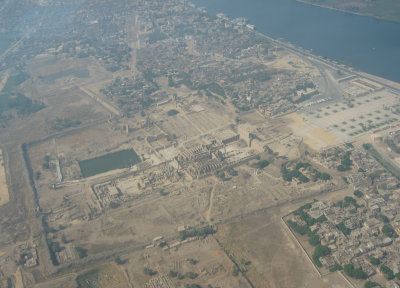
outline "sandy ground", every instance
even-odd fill
[[[310,148],[316,151],[318,151],[322,148],[328,146],[334,146],[338,144],[338,143],[335,139],[335,135],[331,133],[328,132],[322,128],[318,127],[308,131],[302,131],[303,136],[305,140],[304,141]]]
[[[310,134],[316,138],[329,145],[335,145],[339,144],[335,141],[335,136],[321,128],[316,128],[308,132]]]
[[[304,141],[306,145],[312,149],[317,151],[319,150],[319,146],[318,142],[312,139],[313,138],[309,138]]]
[[[19,266],[15,274],[15,276],[16,280],[15,285],[16,288],[24,288],[23,279],[22,280],[22,275],[20,267]]]
[[[222,244],[227,251],[236,261],[241,268],[246,270],[247,276],[256,288],[310,287],[327,288],[350,287],[346,281],[337,273],[331,273],[321,278],[317,273],[310,262],[306,257],[303,251],[283,225],[278,214],[283,212],[273,208],[271,211],[252,216],[245,219],[227,224],[219,227],[216,237]],[[249,261],[246,266],[246,261]]]
[[[279,57],[275,60],[269,63],[268,62],[268,66],[273,68],[278,69],[296,70],[304,72],[312,72],[318,74],[317,70],[311,65],[298,57],[294,55],[290,54],[288,55],[279,55]]]
[[[301,127],[305,126],[309,123],[308,122],[304,120],[304,118],[300,115],[296,113],[292,113],[286,116],[286,117],[293,121],[294,122],[290,123],[290,126]]]
[[[0,206],[5,204],[8,203],[9,199],[8,187],[6,181],[6,177],[5,170],[2,153],[2,151],[0,148]]]
[[[316,126],[310,123],[297,113],[293,113],[285,116],[293,122],[289,124],[294,133],[304,138],[304,142],[312,149],[317,151],[326,146],[336,145],[338,144],[335,139],[335,135],[329,132],[322,128],[318,127],[314,128]]]
[[[131,195],[138,195],[143,192],[138,188],[137,183],[138,185],[138,180],[136,179],[130,178],[119,181],[118,180],[117,186],[123,193]]]
[[[109,104],[104,101],[98,97],[97,97],[95,93],[87,88],[81,87],[80,86],[81,91],[82,91],[88,95],[93,99],[102,105],[108,110],[112,113],[118,116],[120,116],[120,112],[116,108]]]
[[[335,136],[321,128],[316,128],[309,131],[307,132],[305,141],[304,142],[312,149],[316,151],[318,151],[322,148],[328,146],[334,146],[338,144],[335,140]]]

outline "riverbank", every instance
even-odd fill
[[[309,0],[267,0],[263,1],[255,0],[250,0],[245,3],[241,0],[191,0],[199,7],[205,7],[211,14],[224,13],[231,18],[244,17],[248,19],[249,23],[255,25],[257,30],[276,39],[283,39],[286,43],[290,42],[297,47],[301,47],[325,59],[333,59],[337,62],[352,67],[357,71],[361,71],[400,83],[400,77],[398,70],[400,63],[400,38],[395,36],[400,34],[400,23],[381,21],[368,17],[345,13],[338,10],[325,8],[307,4]],[[396,12],[400,10],[400,2],[395,4]]]
[[[334,69],[338,68],[343,70],[343,68],[348,69],[351,74],[359,75],[360,76],[369,79],[378,83],[385,86],[389,86],[391,89],[395,89],[400,90],[400,82],[398,82],[388,79],[372,74],[355,69],[354,67],[348,66],[344,64],[336,63],[330,59],[325,59],[310,52],[304,50],[290,43],[284,42],[285,41],[275,39],[259,31],[254,31],[259,35],[278,45],[291,51],[295,51],[300,54],[306,59],[316,61],[322,64],[330,66]]]
[[[344,9],[337,8],[333,6],[326,5],[314,3],[306,0],[295,0],[298,2],[322,8],[333,10],[349,14],[374,18],[374,19],[388,21],[396,23],[400,23],[400,16],[399,14],[397,18],[388,18],[376,15],[369,13],[365,13],[352,11]]]

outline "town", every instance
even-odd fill
[[[221,13],[214,15],[186,0],[58,1],[22,1],[27,5],[4,6],[0,13],[10,13],[8,21],[0,17],[3,30],[21,29],[18,35],[10,36],[8,49],[0,50],[0,287],[159,287],[400,287],[400,270],[398,253],[400,226],[400,167],[399,85],[317,56],[291,44],[263,35],[243,17],[235,18]],[[19,16],[31,14],[18,23]]]

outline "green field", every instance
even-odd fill
[[[79,162],[79,164],[83,177],[87,177],[117,169],[127,168],[132,166],[141,161],[139,157],[133,149],[128,149],[126,150],[118,151],[94,158],[85,160]]]
[[[76,280],[79,288],[93,287],[97,287],[95,285],[98,283],[99,279],[99,270],[95,269],[87,272],[78,276]]]
[[[13,33],[5,32],[0,32],[0,54],[1,54],[10,47],[11,43],[17,39],[14,38],[16,37],[11,34]]]
[[[77,276],[76,281],[78,285],[78,288],[119,288],[126,287],[126,283],[122,274],[113,266],[109,265],[105,265],[97,269],[90,270],[84,273]]]
[[[90,77],[90,72],[87,70],[79,70],[69,69],[71,70],[67,70],[52,74],[44,76],[39,76],[39,78],[47,80],[53,83],[58,79],[69,76],[74,76],[78,78],[86,78]]]
[[[9,76],[3,88],[0,92],[0,115],[4,112],[10,110],[15,109],[19,115],[27,115],[35,112],[45,107],[44,105],[36,101],[33,101],[25,96],[24,94],[16,92],[16,88],[25,81],[29,79],[29,75],[23,72],[18,72],[20,73]]]
[[[37,112],[45,107],[42,102],[32,100],[21,93],[15,93],[17,94],[11,92],[7,93],[0,92],[0,116],[5,112],[9,110],[14,110],[21,116],[28,115]]]
[[[396,0],[386,0],[372,1],[358,0],[354,1],[342,0],[298,0],[298,1],[316,5],[326,6],[327,7],[341,10],[346,11],[350,13],[355,13],[383,19],[396,22],[400,22],[400,1]]]
[[[10,96],[8,94],[4,93],[0,93],[0,115],[5,111],[9,110],[10,108],[9,109]]]
[[[8,92],[13,90],[18,86],[24,82],[25,80],[29,79],[29,75],[23,72],[20,72],[20,73],[8,77],[7,81],[4,86],[1,92]]]

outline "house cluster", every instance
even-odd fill
[[[292,216],[291,221],[303,227],[307,227],[312,235],[317,235],[321,245],[328,247],[330,252],[319,258],[320,264],[329,271],[336,267],[350,264],[357,269],[363,270],[367,278],[376,274],[391,281],[386,283],[391,287],[397,287],[397,279],[392,279],[400,270],[400,259],[399,255],[400,247],[400,196],[399,181],[380,164],[375,158],[371,156],[368,150],[355,148],[348,144],[340,147],[333,147],[321,152],[316,159],[319,163],[328,168],[343,171],[354,188],[354,196],[347,196],[341,201],[316,201],[302,210],[307,216],[300,212]]]

